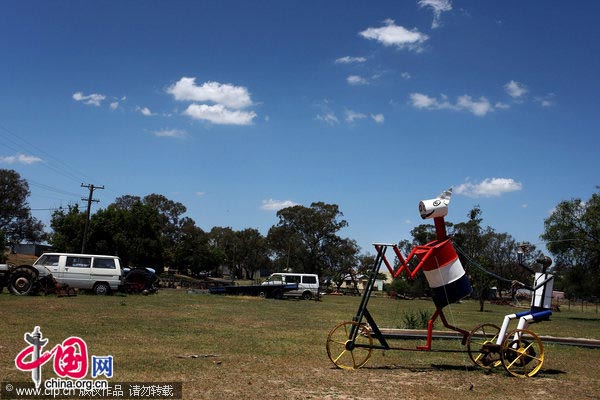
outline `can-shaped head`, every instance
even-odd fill
[[[449,189],[441,193],[437,198],[426,200],[422,200],[419,204],[419,211],[422,219],[429,219],[439,217],[445,217],[448,213],[448,205],[450,201],[451,193],[451,189]]]

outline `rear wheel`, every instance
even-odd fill
[[[467,341],[468,354],[475,365],[486,369],[500,365],[500,346],[496,344],[500,328],[493,324],[483,324],[478,326],[471,331]]]
[[[302,294],[302,298],[305,300],[311,300],[313,295],[312,296],[312,292],[308,291],[306,291]]]
[[[31,268],[25,267],[17,267],[12,271],[8,287],[10,292],[17,295],[26,295],[35,293],[35,284],[37,280],[37,275]]]

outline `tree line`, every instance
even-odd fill
[[[215,227],[206,232],[192,219],[185,216],[186,207],[159,194],[151,194],[144,197],[127,195],[117,198],[113,203],[90,216],[85,252],[117,255],[129,266],[150,266],[161,272],[164,265],[194,275],[205,274],[218,275],[225,267],[234,278],[253,278],[258,270],[265,273],[284,270],[318,274],[338,284],[351,272],[359,274],[372,267],[375,256],[363,253],[355,240],[340,236],[340,231],[348,225],[338,205],[314,201],[309,207],[298,205],[282,209],[277,212],[278,223],[272,226],[265,236],[253,228],[234,230],[229,227]],[[600,194],[595,192],[589,200],[574,199],[561,202],[545,221],[545,229],[542,236],[554,258],[555,288],[573,296],[588,298],[600,296]],[[448,232],[459,251],[459,255],[479,297],[484,300],[490,287],[495,286],[500,290],[510,290],[510,280],[531,281],[529,274],[517,265],[517,240],[508,233],[502,233],[484,225],[480,206],[473,206],[463,223],[446,222]],[[27,182],[14,171],[0,169],[0,244],[25,242],[35,243],[48,242],[56,251],[79,253],[81,249],[87,215],[77,204],[54,210],[50,222],[51,232],[46,232],[41,222],[32,217],[27,201],[30,192]],[[411,240],[403,240],[398,243],[404,255],[415,245],[422,245],[436,238],[433,224],[420,224],[411,231]],[[392,285],[395,291],[427,293],[428,287],[423,275],[419,273],[413,283],[399,277]],[[534,246],[528,246],[525,261],[531,263],[542,253]],[[497,276],[510,278],[505,281],[499,280]]]

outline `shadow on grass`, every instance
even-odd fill
[[[600,318],[593,318],[575,317],[568,317],[567,319],[576,321],[595,322],[600,323]]]
[[[428,366],[416,366],[394,365],[364,366],[360,369],[373,370],[402,370],[416,373],[420,373],[444,371],[463,371],[467,372],[480,371],[485,374],[501,373],[505,373],[505,371],[502,367],[493,369],[485,369],[470,365],[468,366],[464,365],[442,364],[431,364]],[[542,369],[535,377],[554,376],[566,374],[565,371],[554,369]]]

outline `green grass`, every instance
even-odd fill
[[[352,319],[360,301],[359,297],[327,296],[321,301],[275,300],[250,297],[235,297],[208,295],[189,295],[184,291],[164,290],[153,296],[119,296],[99,297],[88,295],[66,298],[51,296],[20,297],[0,293],[0,376],[1,380],[28,381],[29,375],[15,369],[14,358],[26,345],[22,336],[38,325],[52,346],[70,336],[79,336],[86,341],[91,355],[113,355],[115,381],[182,381],[185,399],[223,398],[252,399],[364,399],[415,398],[522,399],[527,393],[547,399],[600,398],[600,377],[596,369],[600,361],[600,349],[589,349],[544,343],[546,360],[541,372],[535,377],[527,380],[509,377],[502,369],[489,372],[474,368],[467,354],[412,351],[375,351],[366,366],[356,372],[335,369],[324,350],[328,332],[338,323]],[[600,318],[594,311],[582,312],[574,309],[553,314],[552,321],[530,326],[539,335],[600,338]],[[380,327],[402,328],[404,314],[423,310],[434,312],[433,302],[424,300],[399,301],[386,298],[371,298],[368,309]],[[486,312],[478,312],[479,303],[468,301],[444,309],[450,323],[468,330],[485,321],[500,325],[505,314],[515,312],[513,307],[486,304]],[[464,349],[458,340],[433,342],[433,349]],[[424,341],[394,340],[391,345],[413,348]],[[53,376],[52,368],[44,366],[44,378]],[[178,358],[191,354],[211,356],[196,358]]]

